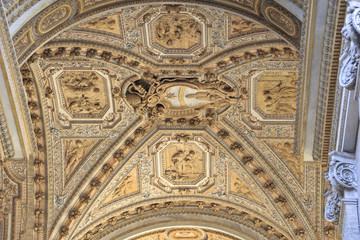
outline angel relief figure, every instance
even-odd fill
[[[284,81],[281,81],[276,85],[263,91],[263,95],[265,96],[265,102],[266,106],[271,112],[281,114],[279,113],[293,114],[296,109],[295,110],[296,98],[297,94],[296,81],[294,80],[288,84],[284,84]]]
[[[82,25],[81,26],[81,27],[88,28],[97,29],[99,30],[112,31],[116,29],[116,20],[111,17],[103,17],[94,21],[88,22]]]
[[[127,176],[126,176],[122,182],[116,187],[111,196],[112,199],[123,196],[127,195],[131,190],[132,189],[130,189],[134,182],[134,180],[131,175]]]
[[[94,101],[88,97],[83,94],[81,96],[73,97],[74,98],[69,97],[68,100],[69,104],[68,105],[68,109],[74,113],[80,114],[81,113],[97,113],[101,111],[102,109],[101,103],[100,100],[96,99]]]
[[[178,14],[174,16],[170,15],[161,17],[155,24],[155,37],[160,43],[164,43],[163,45],[170,47],[177,48],[182,48],[187,49],[198,42],[201,34],[201,27],[199,23],[187,15]]]
[[[201,157],[199,157],[199,153],[191,149],[192,150],[179,150],[174,153],[171,157],[170,163],[168,167],[165,172],[165,173],[170,179],[175,180],[194,180],[202,171],[201,163],[202,161]]]
[[[73,91],[77,91],[84,92],[93,90],[95,93],[97,86],[96,88],[97,83],[99,80],[98,74],[91,72],[87,73],[82,73],[84,74],[75,73],[69,73],[61,78],[63,83],[65,87]]]
[[[65,154],[66,165],[65,170],[66,178],[68,179],[72,173],[81,161],[85,158],[87,150],[92,144],[92,143],[85,140],[81,140],[77,139],[78,140],[72,140],[65,142],[65,149],[66,147]]]
[[[246,184],[243,180],[238,177],[235,177],[235,181],[233,183],[234,192],[240,194],[244,195],[253,199],[258,199],[258,198],[253,192]]]

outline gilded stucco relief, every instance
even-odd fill
[[[202,38],[201,27],[200,23],[190,16],[185,14],[170,14],[158,17],[151,25],[152,35],[155,43],[166,49],[183,49],[187,50],[191,48],[195,45],[200,43]]]
[[[181,144],[173,144],[164,151],[162,156],[164,163],[164,176],[168,179],[176,183],[184,181],[193,181],[198,179],[204,170],[203,164],[204,160],[204,155],[202,150],[194,146]]]
[[[116,187],[114,190],[104,202],[104,204],[114,201],[127,196],[131,194],[136,193],[139,191],[139,187],[138,182],[139,182],[138,175],[138,167],[135,167]]]
[[[62,97],[63,101],[63,106],[71,115],[75,117],[92,115],[97,116],[103,111],[108,100],[106,97],[107,96],[106,81],[103,77],[98,74],[94,72],[76,72],[66,71],[58,77],[58,81],[61,88]]]
[[[128,86],[125,98],[130,105],[134,108],[135,112],[144,114],[145,113],[150,116],[154,116],[170,118],[199,117],[204,115],[207,109],[214,109],[218,110],[236,103],[237,99],[237,92],[225,82],[219,82],[213,79],[202,81],[196,78],[165,78],[161,79],[151,78],[147,78],[134,81]]]
[[[104,32],[108,33],[113,34],[121,38],[123,37],[123,33],[121,27],[122,27],[119,21],[120,21],[118,15],[110,15],[112,16],[107,16],[99,18],[89,22],[79,25],[79,28],[84,29],[88,29],[95,30],[98,32]]]
[[[70,140],[63,140],[64,156],[65,164],[64,162],[65,170],[64,169],[66,181],[67,180],[68,180],[73,173],[78,167],[79,164],[85,159],[92,149],[98,142],[97,140],[79,139],[72,139]]]
[[[254,191],[255,189],[250,188],[247,183],[232,170],[230,170],[230,178],[229,176],[230,184],[229,182],[230,187],[229,188],[230,192],[238,195],[242,195],[251,199],[259,202],[261,201]]]
[[[268,239],[316,239],[315,232],[320,228],[314,223],[321,207],[309,188],[311,181],[318,178],[316,167],[304,169],[299,156],[293,154],[295,115],[297,109],[298,81],[299,53],[297,49],[300,24],[289,13],[273,4],[261,5],[263,1],[230,1],[242,11],[237,12],[214,5],[210,6],[181,3],[176,5],[154,3],[150,6],[142,4],[126,6],[121,2],[108,3],[96,1],[82,1],[78,8],[69,3],[59,4],[36,16],[33,29],[25,27],[14,36],[15,48],[21,62],[29,59],[22,68],[23,80],[27,96],[26,104],[30,110],[34,135],[35,203],[38,209],[33,219],[35,236],[40,239],[99,239],[126,226],[159,216],[172,216],[178,214],[203,217],[212,216],[231,221],[252,230],[247,233],[254,239],[253,231]],[[205,235],[209,239],[226,240],[234,237],[200,228],[170,229],[140,237],[138,239],[202,239]],[[34,52],[41,40],[47,43]]]
[[[297,86],[297,72],[287,72],[266,72],[260,75],[256,80],[256,97],[255,102],[256,106],[261,112],[264,116],[269,115],[284,115],[293,116],[295,112],[296,108]]]
[[[230,15],[228,18],[229,26],[229,30],[228,28],[229,34],[229,38],[233,38],[250,33],[263,32],[267,30],[262,26],[256,23],[243,18],[241,18],[236,16]]]
[[[218,233],[214,231],[206,229],[186,227],[182,228],[178,227],[176,228],[164,230],[159,230],[154,233],[150,233],[142,235],[139,236],[135,238],[131,238],[131,240],[186,240],[207,240],[205,239],[214,240],[235,240],[239,239],[223,233]]]

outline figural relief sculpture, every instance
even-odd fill
[[[94,72],[90,72],[83,71],[79,72],[71,71],[65,71],[59,78],[60,83],[67,110],[72,114],[77,116],[85,114],[89,114],[93,115],[99,114],[104,109],[106,102],[106,96],[102,93],[104,93],[105,85],[101,76]]]
[[[203,171],[203,158],[205,157],[202,151],[194,146],[190,145],[178,144],[174,144],[164,152],[165,170],[165,176],[170,179],[174,181],[184,181],[195,180]]]
[[[132,82],[128,85],[125,97],[127,101],[134,109],[138,114],[146,114],[151,117],[179,118],[201,116],[205,109],[211,108],[214,109],[219,110],[236,103],[237,101],[237,92],[231,86],[224,82],[220,81],[202,82],[197,78],[144,78]]]
[[[215,182],[212,169],[214,158],[215,150],[207,141],[203,136],[194,135],[186,132],[182,134],[170,134],[165,131],[159,137],[157,141],[150,146],[150,151],[154,161],[154,175],[152,179],[153,184],[164,191],[170,193],[174,190],[192,189],[197,192],[202,192],[214,185]]]
[[[154,24],[154,33],[155,43],[156,43],[165,48],[188,49],[192,47],[193,45],[198,43],[201,35],[200,24],[188,15],[186,14],[173,14],[161,16]]]

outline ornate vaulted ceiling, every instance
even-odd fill
[[[22,99],[28,113],[27,128],[32,162],[25,163],[9,162],[6,171],[2,168],[4,209],[13,213],[13,219],[8,218],[4,210],[2,225],[5,232],[10,231],[13,239],[194,239],[321,239],[334,239],[334,229],[322,219],[324,185],[322,181],[322,169],[320,164],[303,164],[302,143],[297,136],[304,134],[298,127],[300,116],[306,113],[299,103],[306,90],[303,78],[299,77],[302,20],[284,7],[273,1],[145,1],[69,1],[63,0],[44,6],[12,35],[26,94]],[[14,1],[3,1],[10,23],[17,23],[22,12],[27,11],[26,7]],[[293,1],[294,5],[301,9],[303,1]],[[2,152],[5,158],[11,157],[11,149],[7,152]]]

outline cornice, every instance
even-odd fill
[[[318,161],[327,162],[329,158],[328,154],[332,149],[330,143],[332,136],[337,134],[336,131],[332,133],[332,126],[335,125],[333,117],[335,104],[338,74],[340,51],[341,53],[341,46],[342,42],[340,40],[342,37],[341,30],[344,24],[347,4],[345,1],[331,1],[327,20],[325,40],[321,68],[320,86],[318,95],[317,108],[315,132],[313,155],[314,159]]]

